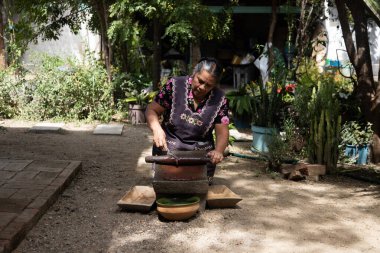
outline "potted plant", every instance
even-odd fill
[[[141,74],[129,74],[124,77],[121,85],[121,89],[123,93],[123,100],[122,98],[123,107],[127,106],[128,110],[128,115],[129,119],[132,124],[138,124],[146,122],[144,113],[147,105],[151,102],[157,92],[151,91],[151,80],[147,77]]]
[[[253,96],[252,91],[249,85],[250,84],[246,84],[241,86],[238,90],[232,90],[226,93],[226,97],[228,98],[230,111],[232,111],[234,124],[238,128],[249,128],[253,117]]]
[[[344,161],[348,163],[367,164],[368,157],[368,153],[369,145],[371,144],[371,140],[373,135],[372,124],[369,122],[363,125],[360,124],[356,121],[348,121],[343,124],[341,131],[341,140],[340,144],[341,150],[344,150],[344,158],[346,158]]]
[[[253,140],[251,150],[261,152],[268,152],[267,142],[269,142],[270,137],[273,133],[277,132],[276,128],[279,124],[279,116],[283,106],[283,95],[291,89],[286,89],[286,83],[287,71],[284,60],[278,50],[274,50],[274,61],[269,71],[265,70],[270,73],[269,78],[265,78],[264,76],[258,80],[251,81],[244,85],[238,90],[227,93],[227,97],[229,100],[229,105],[234,115],[240,117],[246,122],[251,123],[251,127],[253,134]],[[264,51],[259,59],[266,59],[268,52]],[[239,126],[235,121],[235,124],[238,128]],[[265,72],[260,68],[261,73]]]
[[[296,84],[292,83],[292,89],[288,88],[291,87],[287,83],[286,77],[287,71],[283,62],[284,61],[277,60],[272,69],[269,81],[263,82],[261,80],[254,82],[250,82],[249,86],[252,91],[253,100],[252,105],[252,130],[253,134],[252,151],[268,152],[267,142],[269,142],[272,135],[277,132],[277,128],[281,122],[279,122],[281,111],[284,106],[284,101],[283,99],[285,94],[289,94],[289,96],[293,96],[295,85]]]
[[[276,115],[279,111],[279,107],[281,99],[281,93],[277,93],[277,83],[268,82],[264,85],[261,81],[256,83],[252,82],[251,84],[251,88],[253,91],[253,97],[254,97],[252,106],[253,108],[253,114],[252,123],[251,127],[253,135],[253,139],[251,147],[252,151],[264,152],[268,152],[268,145],[273,135],[277,132],[275,125]]]
[[[254,98],[252,106],[253,110],[252,126],[251,127],[253,134],[252,151],[268,152],[268,148],[267,143],[269,143],[274,133],[275,135],[280,124],[280,116],[284,106],[284,95],[289,91],[294,92],[294,89],[288,89],[286,85],[288,70],[286,67],[283,56],[278,49],[274,47],[271,53],[265,46],[263,52],[254,63],[260,69],[261,77],[258,81],[252,82],[249,84]]]
[[[144,90],[139,93],[136,93],[132,94],[123,101],[129,105],[129,118],[131,123],[133,124],[137,124],[146,123],[145,115],[145,111],[146,107],[153,99],[156,94],[156,92],[152,91]]]

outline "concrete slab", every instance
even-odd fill
[[[12,251],[23,239],[31,228],[37,223],[39,219],[56,200],[63,191],[69,184],[81,167],[81,162],[77,161],[44,161],[20,160],[0,159],[0,164],[7,164],[1,170],[2,173],[7,175],[4,183],[0,185],[0,253],[7,253]],[[17,171],[9,164],[18,164]]]
[[[234,137],[235,139],[235,141],[252,141],[253,137],[252,134],[248,134],[246,133],[240,132],[236,129],[230,129],[229,131],[230,135]]]
[[[64,123],[53,123],[45,122],[41,122],[39,123],[38,123],[32,127],[30,129],[31,132],[42,133],[60,133],[62,130],[63,125],[64,127]]]
[[[101,125],[97,125],[93,133],[93,134],[102,135],[121,135],[123,130],[124,125],[122,124],[114,124],[110,125],[104,124],[99,124]]]

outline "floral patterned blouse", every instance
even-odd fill
[[[166,84],[162,86],[161,90],[159,92],[156,96],[154,100],[156,102],[162,106],[166,109],[164,113],[164,121],[168,121],[170,115],[170,111],[172,107],[173,93],[173,81],[171,78]],[[203,108],[205,105],[209,96],[209,93],[206,98],[199,103],[197,108],[195,108],[193,95],[191,87],[192,78],[188,76],[188,82],[186,82],[188,86],[187,88],[188,96],[187,102],[190,109],[194,112],[201,113]],[[229,123],[228,112],[229,108],[228,107],[228,101],[225,97],[223,103],[214,121],[214,125],[217,124],[223,124],[228,125]]]

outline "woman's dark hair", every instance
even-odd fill
[[[193,73],[193,74],[198,73],[199,73],[203,70],[207,71],[209,73],[215,78],[219,81],[223,72],[223,69],[219,62],[214,58],[210,57],[203,57],[203,59],[202,57],[194,68]]]

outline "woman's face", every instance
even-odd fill
[[[209,92],[217,85],[217,80],[208,72],[202,69],[200,73],[195,73],[192,82],[192,90],[194,98],[199,99],[203,99],[207,94]]]

